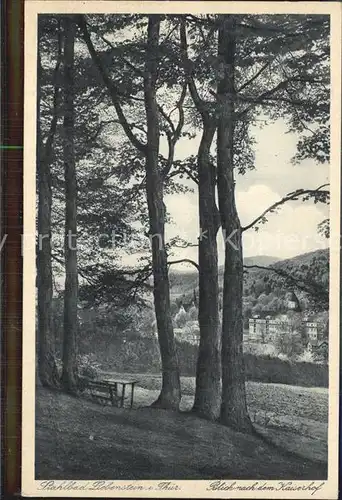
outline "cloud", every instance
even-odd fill
[[[236,202],[242,225],[246,225],[267,208],[288,193],[300,188],[315,188],[329,181],[329,165],[316,165],[313,161],[307,160],[298,165],[292,165],[290,161],[296,151],[297,135],[287,132],[287,126],[283,120],[279,120],[274,123],[268,124],[262,129],[257,128],[253,130],[256,140],[255,170],[236,176]],[[275,214],[269,215],[267,224],[261,226],[258,232],[250,230],[244,234],[244,256],[269,255],[281,258],[286,258],[327,246],[328,241],[317,234],[317,226],[324,218],[329,216],[327,207],[322,204],[298,201],[286,204]],[[177,236],[196,245],[199,234],[198,209],[198,196],[196,191],[192,193],[166,195],[165,202],[173,222],[166,224],[166,241]],[[198,135],[194,140],[182,139],[177,146],[176,157],[183,158],[191,154],[196,155],[200,136]],[[197,261],[198,247],[190,247],[185,249],[174,249],[172,259],[190,258]],[[224,251],[223,238],[219,235],[219,264],[224,262]],[[161,144],[164,153],[165,144]]]
[[[317,226],[323,219],[322,213],[314,203],[308,201],[299,205],[295,205],[289,202],[280,207],[277,213],[269,214],[267,223],[259,226],[258,233],[253,228],[245,232],[243,241],[245,256],[264,255],[269,255],[281,258],[286,258],[320,248],[327,248],[328,241],[317,233]],[[278,195],[265,185],[252,186],[247,192],[240,192],[237,196],[237,202],[240,212],[242,225],[252,221],[269,206],[279,199]]]
[[[236,191],[236,203],[241,223],[243,226],[248,224],[266,209],[280,199],[279,195],[267,186],[262,184],[252,185],[247,191]]]
[[[330,170],[329,165],[316,164],[313,160],[306,160],[297,165],[291,164],[291,158],[295,155],[298,136],[293,133],[287,133],[287,124],[282,120],[277,120],[275,123],[269,124],[262,129],[254,128],[253,131],[257,142],[255,152],[255,169],[237,177],[237,191],[247,191],[251,186],[261,184],[266,185],[280,197],[299,188],[306,188],[313,189],[325,183],[329,182]]]
[[[196,243],[199,233],[198,210],[198,198],[196,193],[188,193],[184,194],[176,194],[165,196],[165,202],[168,212],[172,218],[172,222],[166,226],[166,238],[167,240],[178,236],[192,243]]]
[[[261,225],[258,232],[253,229],[246,231],[243,238],[244,248],[244,256],[268,255],[280,258],[287,258],[314,250],[318,248],[326,248],[328,244],[327,240],[319,235],[317,231],[317,226],[322,220],[323,216],[317,205],[309,201],[298,205],[290,202],[280,207],[277,213],[269,214],[268,220],[266,224]],[[174,222],[166,225],[166,236],[167,240],[176,236],[180,237],[192,243],[196,243],[199,234],[198,211],[198,198],[196,193],[189,193],[185,194],[168,195],[165,200],[168,210]],[[236,196],[236,202],[241,224],[246,225],[253,220],[267,208],[280,199],[280,195],[265,184],[256,184],[243,191],[237,191]],[[187,258],[197,261],[198,257],[198,247],[189,247],[184,249],[174,249],[172,259],[179,259]],[[224,245],[222,236],[219,232],[218,242],[219,252],[219,263],[224,264]]]

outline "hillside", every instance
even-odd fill
[[[171,295],[176,296],[186,294],[193,291],[194,289],[198,287],[198,275],[197,271],[193,270],[185,271],[174,271],[172,270],[169,274],[170,283],[171,287]],[[279,261],[279,259],[275,257],[263,255],[261,256],[246,257],[244,260],[245,265],[251,265],[268,266],[273,264]],[[224,270],[223,266],[219,266],[219,280],[222,281],[223,279],[223,274]]]
[[[258,256],[246,257],[244,260],[244,264],[247,265],[254,265],[265,266],[265,267],[273,265],[281,259],[275,257],[263,255],[260,256]]]
[[[142,407],[131,410],[99,405],[89,401],[38,387],[36,411],[36,452],[35,471],[37,479],[89,480],[196,479],[228,478],[239,479],[261,479],[322,480],[326,478],[326,464],[319,459],[327,453],[322,449],[322,453],[305,457],[298,454],[298,442],[310,449],[313,441],[304,436],[292,435],[292,439],[287,438],[285,443],[292,443],[282,450],[283,432],[277,429],[276,436],[280,447],[269,443],[272,438],[268,429],[258,431],[267,435],[265,440],[259,435],[245,435],[218,424],[207,421],[185,412],[179,413]],[[149,405],[156,394],[139,388],[142,406]]]
[[[244,280],[244,302],[245,310],[248,309],[248,313],[257,312],[260,308],[266,310],[282,311],[285,306],[285,298],[288,291],[294,289],[304,309],[311,307],[311,298],[300,285],[303,281],[310,289],[317,287],[327,291],[329,280],[329,249],[321,249],[284,260],[269,256],[259,256],[246,258],[243,263],[247,266],[254,266],[271,267],[297,279],[297,283],[278,274],[271,270],[254,268],[246,269]],[[193,300],[194,290],[198,288],[198,276],[196,270],[184,272],[174,271],[170,272],[171,297],[175,300],[181,300],[186,303]],[[222,291],[223,273],[223,266],[219,270],[219,284]],[[322,304],[322,310],[327,309],[327,304]]]
[[[289,291],[294,291],[299,301],[302,310],[328,310],[329,262],[329,251],[325,249],[304,254],[288,259],[274,263],[271,267],[278,272],[270,271],[263,269],[248,269],[245,275],[244,286],[244,307],[246,315],[256,313],[263,311],[284,312],[287,307],[286,297]]]

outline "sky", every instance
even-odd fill
[[[316,165],[312,160],[303,162],[298,165],[291,165],[291,157],[295,154],[297,138],[295,134],[286,133],[286,125],[282,120],[255,130],[256,143],[255,148],[255,170],[247,172],[244,176],[238,175],[236,179],[236,201],[241,222],[244,227],[268,207],[288,193],[300,188],[314,189],[323,184],[329,182],[329,165]],[[244,257],[266,255],[283,259],[328,246],[328,240],[318,234],[317,225],[325,218],[329,216],[329,208],[322,204],[315,204],[311,201],[305,202],[288,202],[275,214],[270,214],[268,221],[265,225],[261,225],[258,232],[253,229],[246,231],[243,238]],[[166,195],[165,202],[174,223],[166,226],[166,238],[180,237],[192,243],[196,243],[199,232],[198,223],[198,199],[195,186],[195,193]],[[178,147],[177,156],[181,157],[196,153],[199,137],[191,141],[183,141]],[[185,249],[177,249],[172,256],[176,259],[189,258],[197,261],[197,247],[190,247]],[[223,239],[220,234],[219,241],[219,265],[224,263],[224,252]]]
[[[236,179],[236,202],[242,226],[246,225],[257,217],[268,207],[288,193],[300,188],[314,189],[323,184],[329,182],[329,165],[317,165],[312,161],[305,161],[298,165],[291,165],[291,158],[296,154],[297,135],[288,133],[284,120],[280,119],[273,123],[266,125],[261,129],[256,127],[253,134],[256,140],[255,149],[255,170],[247,172],[244,176],[238,175]],[[282,207],[277,214],[270,214],[267,224],[261,225],[257,233],[254,229],[244,232],[243,241],[244,257],[265,255],[283,259],[328,246],[328,241],[317,232],[317,225],[328,216],[328,207],[308,201],[308,202],[290,202]],[[177,236],[195,245],[199,234],[197,185],[188,184],[195,189],[193,193],[167,195],[164,200],[168,211],[173,222],[166,225],[166,241]],[[176,145],[175,159],[180,159],[197,154],[200,138],[200,134],[194,139],[182,138]],[[198,247],[189,247],[184,249],[175,249],[172,256],[173,260],[187,258],[197,261]],[[223,238],[220,231],[218,239],[219,245],[219,265],[224,263],[224,249]],[[128,265],[137,265],[137,255],[122,256],[122,263]],[[161,153],[167,157],[166,141],[161,138]],[[122,37],[130,36],[124,29]],[[183,268],[188,266],[177,266]]]

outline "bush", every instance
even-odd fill
[[[277,349],[274,345],[275,344],[267,343],[248,343],[244,344],[244,349],[246,353],[248,353],[252,354],[256,356],[263,356],[278,357],[279,353]]]
[[[196,372],[196,368],[198,352],[198,346],[194,345],[187,342],[180,342],[176,341],[177,351],[180,369],[182,376],[195,376]]]
[[[184,327],[188,319],[187,314],[184,310],[185,309],[180,309],[178,313],[176,315],[174,319],[175,323],[178,328],[180,328]]]
[[[312,352],[308,350],[305,350],[302,354],[298,356],[297,361],[299,362],[308,363],[312,363],[315,361],[314,356]]]
[[[269,356],[256,356],[245,353],[245,368],[246,380],[256,381],[268,383],[274,383],[294,385],[306,387],[328,387],[329,372],[327,364],[321,364],[305,362],[291,362],[288,360],[282,360],[278,358],[273,358]]]
[[[85,377],[93,379],[97,377],[99,375],[100,371],[100,365],[95,359],[94,355],[92,354],[86,354],[84,355],[78,355],[77,361],[78,367],[78,375],[82,377]]]
[[[193,321],[197,321],[198,319],[198,308],[197,310],[196,306],[192,306],[188,312],[189,319]]]
[[[275,343],[276,347],[280,354],[284,355],[288,358],[299,356],[303,351],[303,346],[300,335],[293,331],[291,331],[278,336]]]
[[[100,364],[103,370],[124,373],[160,373],[161,369],[160,353],[157,339],[143,338],[134,339],[114,339],[109,343],[98,343],[94,352],[97,356],[88,354],[82,357],[82,370],[90,370],[90,375],[95,374]],[[244,353],[246,380],[268,383],[274,383],[295,385],[307,387],[328,387],[328,365],[308,362],[295,362],[274,357],[269,352],[259,355]],[[198,351],[198,346],[185,342],[176,341],[181,376],[195,376]]]
[[[96,360],[94,354],[83,354],[77,356],[77,362],[78,376],[83,377],[94,379],[99,375],[100,371],[100,364]],[[60,378],[62,375],[63,364],[61,358],[56,358],[56,364],[59,375]]]

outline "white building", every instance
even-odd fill
[[[248,341],[265,343],[276,340],[277,336],[292,332],[293,328],[290,318],[285,314],[274,317],[268,315],[263,318],[259,316],[255,316],[249,319],[249,330]],[[319,336],[319,329],[320,325],[316,322],[303,319],[302,324],[304,326],[306,335],[311,343],[316,343]]]

